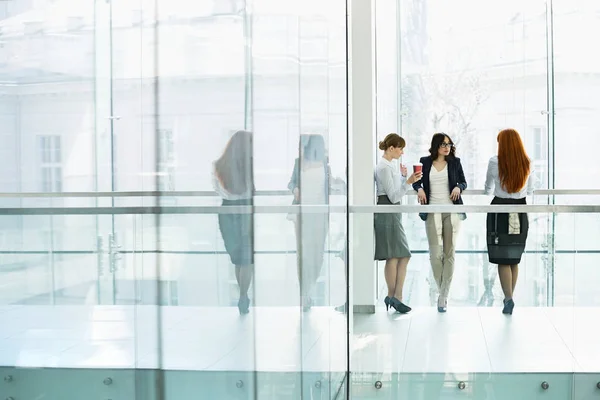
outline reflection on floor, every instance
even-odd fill
[[[8,306],[0,308],[0,366],[67,368],[160,368],[170,370],[293,372],[343,372],[347,369],[346,317],[328,308],[317,307],[304,314],[297,308],[252,308],[249,315],[240,318],[236,308],[125,306]],[[410,315],[387,314],[382,308],[372,315],[355,315],[351,370],[356,373],[429,373],[600,372],[600,308],[529,308],[517,306],[512,317],[503,316],[498,308],[456,307],[441,315],[432,308],[415,309]]]
[[[414,373],[473,373],[600,372],[600,326],[596,321],[600,320],[600,308],[530,308],[517,306],[512,316],[503,315],[500,308],[450,307],[447,314],[439,314],[434,308],[418,309],[408,315],[377,313],[370,316],[362,316],[355,319],[354,334],[353,371],[365,372]]]

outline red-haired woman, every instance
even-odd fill
[[[221,157],[214,162],[213,179],[213,187],[222,199],[222,206],[251,206],[254,193],[252,133],[245,131],[237,131],[230,139]],[[238,303],[239,313],[243,315],[249,312],[250,301],[248,294],[253,275],[254,266],[253,229],[253,215],[248,213],[220,213],[218,217],[219,225],[225,248],[235,269],[235,274],[239,288],[240,295]]]
[[[526,196],[533,193],[533,184],[531,162],[525,150],[519,134],[515,129],[504,129],[498,135],[498,155],[491,158],[488,165],[485,187],[486,194],[495,194],[491,204],[511,205],[516,204],[526,205]],[[518,277],[518,266],[525,248],[529,228],[527,213],[490,213],[487,217],[487,233],[488,255],[490,263],[498,264],[498,273],[505,298],[504,303],[503,314],[512,314],[514,307],[513,295]]]

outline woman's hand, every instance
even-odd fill
[[[295,201],[298,201],[299,199],[299,190],[296,186],[296,188],[294,188],[293,193]]]
[[[427,204],[427,200],[426,195],[424,189],[420,188],[418,191],[418,202],[422,205],[423,205]]]
[[[413,173],[407,180],[407,183],[412,185],[414,183],[419,181],[422,177],[422,172],[415,172],[417,173]]]
[[[405,165],[404,164],[400,164],[400,171],[402,176],[405,177],[407,176],[407,173],[408,171]]]
[[[451,200],[454,201],[458,200],[460,198],[461,194],[461,190],[457,187],[455,187],[452,191],[450,195]]]

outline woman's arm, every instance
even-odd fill
[[[298,186],[299,161],[300,160],[296,159],[294,165],[294,167],[290,180],[288,184],[288,189],[293,192]]]
[[[539,183],[537,179],[537,177],[534,173],[533,167],[533,163],[531,163],[530,169],[530,173],[528,178],[527,189],[527,195],[533,195],[535,189],[538,187]]]
[[[398,203],[411,187],[411,185],[407,183],[407,180],[398,173],[395,177],[391,168],[382,168],[379,172],[379,176],[382,187],[383,190],[388,197],[391,203]]]
[[[455,187],[458,187],[460,190],[462,192],[467,189],[467,184],[462,165],[459,158],[458,160],[457,158],[458,166],[458,182],[455,183]]]
[[[423,179],[420,179],[420,180],[412,184],[413,189],[416,191],[420,190],[418,189],[423,189]],[[422,165],[422,169],[425,162],[425,159],[428,157],[421,157],[419,161]]]
[[[488,166],[486,176],[485,186],[484,190],[486,195],[490,195],[493,194],[495,182],[494,184],[494,178],[492,170],[492,163],[491,159],[488,163]]]

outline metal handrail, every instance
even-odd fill
[[[213,191],[116,191],[114,192],[20,192],[0,192],[0,198],[109,198],[132,197],[218,197],[217,193]],[[270,191],[257,191],[255,196],[284,196],[291,195],[290,190],[274,190]]]
[[[109,198],[132,197],[217,197],[218,195],[213,191],[126,191],[104,192],[91,192],[0,192],[0,198]],[[549,190],[544,189],[534,191],[534,195],[600,195],[600,189],[555,189]],[[255,196],[291,196],[290,190],[263,190],[261,191],[256,191]],[[484,190],[467,190],[462,194],[468,196],[481,195],[485,195]],[[415,195],[417,192],[409,192],[409,195]]]
[[[121,215],[125,214],[136,215],[140,214],[161,215],[188,214],[311,214],[344,214],[419,213],[423,212],[432,213],[508,213],[512,212],[525,213],[600,213],[600,204],[598,205],[426,205],[352,205],[348,206],[338,205],[266,205],[244,206],[136,206],[102,207],[34,207],[12,208],[0,208],[0,215]]]

